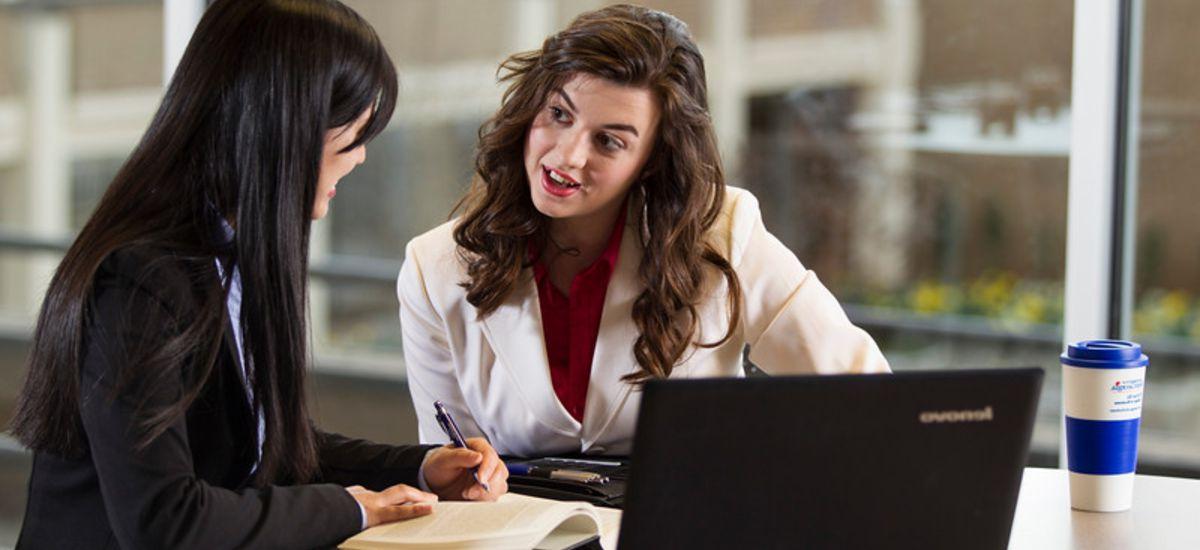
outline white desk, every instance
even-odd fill
[[[1200,550],[1200,480],[1138,475],[1135,480],[1133,507],[1128,512],[1098,513],[1077,511],[1070,508],[1067,470],[1025,468],[1009,545],[1010,550],[1073,550],[1077,549],[1098,550]]]

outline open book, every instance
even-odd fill
[[[439,502],[434,504],[432,514],[418,518],[374,527],[346,540],[339,548],[351,550],[396,549],[524,549],[559,550],[571,548],[598,537],[606,550],[615,548],[621,512],[615,509],[595,507],[585,502],[565,502],[509,493],[494,502]]]

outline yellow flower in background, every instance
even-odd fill
[[[1187,292],[1178,290],[1168,291],[1153,289],[1143,293],[1135,307],[1134,317],[1135,331],[1144,334],[1167,334],[1184,335],[1193,334],[1196,329],[1192,320],[1193,301]]]
[[[863,294],[872,306],[904,308],[923,315],[946,315],[981,316],[990,320],[1003,329],[1027,330],[1024,325],[1062,322],[1063,308],[1063,287],[1061,281],[1024,279],[1009,271],[991,272],[970,280],[948,283],[929,279],[920,281],[908,289],[883,290],[879,289]],[[1149,289],[1139,294],[1133,313],[1134,331],[1139,334],[1181,337],[1200,342],[1200,300],[1185,290]]]
[[[958,290],[951,285],[930,281],[922,281],[911,293],[911,306],[918,313],[941,313],[952,312],[956,310],[960,302]]]
[[[1016,283],[1016,278],[1012,273],[1006,272],[983,275],[971,283],[968,290],[968,301],[983,314],[989,316],[996,316],[1001,315],[1012,299],[1013,290]]]
[[[1153,318],[1150,312],[1142,310],[1142,308],[1136,308],[1134,314],[1134,331],[1140,334],[1151,333],[1155,332],[1153,325]]]
[[[1170,325],[1178,324],[1189,311],[1191,300],[1185,292],[1176,290],[1168,293],[1162,299],[1162,308],[1165,322]]]
[[[1012,317],[1019,321],[1030,323],[1035,323],[1040,322],[1045,319],[1048,308],[1047,300],[1041,295],[1035,292],[1022,292],[1016,299],[1012,309]]]

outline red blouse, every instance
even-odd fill
[[[592,364],[607,288],[616,266],[625,223],[625,213],[622,209],[605,249],[597,260],[577,274],[572,281],[568,295],[564,296],[552,283],[546,267],[542,261],[540,251],[531,246],[531,253],[536,259],[533,268],[538,291],[547,355],[554,391],[566,410],[578,421],[582,422]]]

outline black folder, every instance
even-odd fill
[[[551,499],[573,501],[584,501],[600,506],[619,508],[623,505],[626,485],[629,469],[629,461],[623,458],[601,457],[543,457],[534,459],[506,458],[507,463],[521,463],[546,468],[584,471],[596,473],[607,478],[606,483],[587,483],[569,480],[520,475],[510,475],[508,482],[510,492]]]

